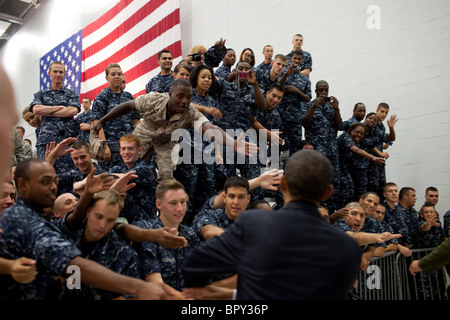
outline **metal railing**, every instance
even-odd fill
[[[445,267],[430,274],[423,272],[419,272],[415,276],[411,275],[408,269],[410,264],[414,260],[419,260],[430,252],[435,248],[427,248],[425,249],[412,249],[412,257],[404,257],[401,253],[395,252],[389,252],[381,257],[376,257],[371,259],[368,269],[360,272],[356,292],[357,297],[362,300],[448,300],[447,290],[448,280]]]

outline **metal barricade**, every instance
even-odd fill
[[[412,257],[405,257],[401,254],[397,252],[389,252],[381,257],[376,257],[371,259],[368,269],[359,273],[358,285],[356,290],[357,296],[360,300],[448,300],[447,291],[447,277],[445,267],[431,274],[420,272],[414,276],[410,274],[408,269],[410,264],[413,260],[419,260],[430,252],[435,248],[427,248],[425,249],[412,249]]]

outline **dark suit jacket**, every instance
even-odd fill
[[[301,201],[290,203],[278,210],[269,211],[261,210],[249,210],[241,213],[234,223],[220,236],[214,237],[196,247],[184,260],[183,269],[186,287],[196,287],[206,285],[210,276],[214,274],[231,272],[238,274],[237,299],[265,300],[316,299],[347,299],[358,272],[361,258],[361,248],[355,240],[323,219],[314,204],[308,202]]]

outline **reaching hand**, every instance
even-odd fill
[[[215,118],[216,119],[220,119],[222,118],[222,114],[220,110],[217,108],[213,107],[209,107],[207,110],[209,114]]]
[[[111,161],[111,153],[110,149],[108,145],[106,145],[105,153],[104,154],[102,158],[106,161],[109,162]]]
[[[46,145],[45,157],[46,159],[51,156],[54,158],[65,156],[67,154],[74,151],[74,149],[72,148],[66,149],[69,145],[75,142],[78,138],[71,137],[65,139],[59,143],[57,145],[55,141],[53,141]]]
[[[86,181],[85,188],[88,193],[93,194],[97,193],[101,191],[109,189],[114,183],[115,179],[111,176],[106,173],[103,173],[99,175],[95,175],[97,171],[98,170],[94,167],[91,171],[86,178]]]
[[[129,183],[130,180],[138,177],[139,176],[135,175],[136,171],[135,170],[131,171],[130,171],[125,174],[124,174],[117,179],[111,187],[111,189],[116,189],[119,193],[123,194],[125,193],[132,188],[136,186],[136,183]]]
[[[256,76],[254,71],[252,70],[251,69],[248,73],[248,77],[247,79],[248,83],[252,85],[257,84]]]
[[[167,248],[174,249],[179,249],[185,247],[187,244],[187,240],[183,237],[178,235],[178,231],[174,228],[166,227],[161,227],[163,228],[155,229],[155,232],[157,232],[157,239],[154,241],[156,242],[162,246]]]
[[[243,140],[244,138],[244,134],[243,131],[235,142],[235,149],[238,153],[243,154],[247,156],[249,156],[253,154],[256,154],[259,148],[258,148],[256,144],[247,142]]]
[[[102,123],[99,121],[97,121],[93,126],[92,124],[91,131],[92,132],[93,132],[95,137],[98,137],[99,132],[103,127]]]
[[[221,48],[225,45],[226,39],[220,38],[220,40],[219,40],[215,43],[215,47],[216,46],[219,48]]]
[[[387,122],[387,123],[390,128],[394,127],[394,126],[398,120],[397,115],[393,114]]]
[[[259,183],[259,186],[263,188],[263,189],[277,191],[278,189],[279,188],[275,185],[279,185],[283,172],[276,169],[273,169],[261,175],[257,178]]]
[[[38,273],[36,267],[36,260],[23,257],[18,259],[17,259],[12,262],[10,270],[10,274],[14,280],[22,284],[27,284],[33,282],[36,277]]]
[[[385,159],[381,157],[373,157],[372,160],[374,163],[379,164],[383,164],[385,163]]]
[[[339,101],[333,96],[331,96],[330,99],[330,103],[334,109],[338,109],[339,105]]]
[[[375,242],[382,243],[388,241],[392,239],[399,238],[403,235],[399,234],[392,234],[389,232],[384,232],[380,234],[378,234],[377,241]]]
[[[413,261],[412,261],[409,267],[409,270],[412,275],[416,275],[419,272],[423,270],[419,267],[419,260],[415,260]]]

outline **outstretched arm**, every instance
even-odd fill
[[[395,130],[394,131],[394,126],[398,120],[397,116],[395,115],[391,115],[390,119],[387,122],[390,132],[389,131],[389,136],[388,140],[391,141],[395,141],[396,137]]]
[[[377,157],[366,152],[366,151],[355,146],[351,146],[350,149],[351,151],[361,157],[367,158],[375,163],[385,163],[385,159],[381,157]]]
[[[224,130],[219,127],[214,125],[208,121],[203,123],[201,128],[203,133],[212,141],[215,143],[218,143],[222,145],[225,145],[237,151],[237,152],[248,156],[252,154],[256,154],[258,149],[257,144],[247,142],[243,140],[244,136],[243,131],[237,140],[236,140],[225,132]]]
[[[110,121],[125,115],[135,110],[135,100],[132,100],[125,102],[118,105],[100,119],[96,121],[93,121],[93,125],[90,131],[94,131],[95,135],[98,136],[100,129],[102,129],[104,124]]]
[[[179,249],[184,247],[187,245],[187,241],[184,237],[178,236],[178,232],[175,228],[165,227],[160,228],[156,229],[145,229],[134,225],[119,223],[114,229],[124,238],[130,241],[137,242],[141,242],[148,241],[157,243],[164,247],[172,249]]]
[[[374,243],[382,243],[395,238],[400,238],[402,234],[392,234],[388,232],[380,233],[376,233],[356,232],[345,232],[352,237],[356,240],[357,240],[358,244],[363,245]]]
[[[86,216],[86,212],[95,193],[108,189],[112,186],[114,182],[114,178],[105,173],[95,176],[97,169],[94,167],[91,171],[86,178],[86,182],[84,191],[81,196],[73,213],[68,215],[66,219],[66,225],[69,230],[75,230],[79,228],[82,224]]]
[[[53,141],[49,144],[46,145],[45,160],[51,164],[52,165],[54,165],[57,158],[65,155],[75,150],[72,148],[66,149],[70,144],[74,143],[77,139],[78,138],[74,138],[70,137],[72,138],[67,138],[59,143],[57,145],[55,141]]]
[[[28,258],[23,257],[13,260],[0,257],[0,274],[6,274],[10,275],[13,279],[19,283],[23,284],[27,284],[32,282],[36,277],[37,273],[36,264],[36,260]]]

